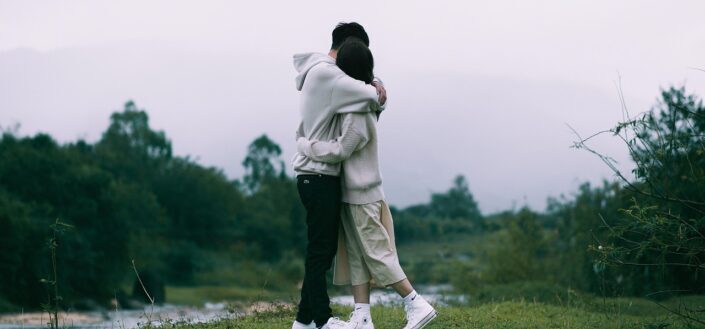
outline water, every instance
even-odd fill
[[[452,289],[452,285],[430,285],[428,286],[420,286],[418,292],[428,301],[436,305],[444,306],[450,303],[466,303],[466,295],[451,294]],[[399,305],[403,302],[401,298],[396,292],[390,288],[380,290],[373,290],[370,296],[370,303],[373,305]],[[352,295],[344,295],[342,296],[336,296],[331,298],[331,302],[337,304],[350,306],[354,305],[354,300]]]
[[[165,323],[180,322],[198,323],[234,317],[238,315],[227,310],[225,303],[207,303],[201,308],[178,305],[148,306],[141,310],[122,310],[107,312],[94,311],[90,312],[80,312],[60,313],[59,322],[60,327],[81,328],[101,328],[130,329],[137,328],[151,322],[154,325],[158,326]],[[14,329],[23,328],[30,329],[47,327],[48,317],[47,313],[28,313],[24,314],[8,314],[0,315],[0,329]]]
[[[60,314],[60,326],[75,328],[93,328],[134,329],[151,322],[155,327],[167,323],[180,322],[199,323],[223,319],[229,319],[239,316],[244,310],[233,312],[224,301],[216,303],[206,303],[201,307],[193,307],[178,305],[148,306],[141,310],[131,310],[79,312],[64,313]],[[48,317],[47,313],[27,313],[23,314],[6,314],[0,315],[0,329],[35,329],[47,327]],[[464,303],[467,296],[451,294],[452,287],[448,285],[432,285],[430,286],[421,286],[417,289],[427,300],[437,305],[445,305],[456,302]],[[392,289],[374,290],[371,295],[371,304],[376,305],[397,305],[401,304],[401,299]],[[336,304],[352,306],[354,303],[352,295],[333,296],[330,301]]]

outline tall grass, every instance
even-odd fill
[[[58,235],[74,227],[61,221],[57,218],[54,223],[49,226],[52,231],[52,234],[48,241],[48,245],[51,262],[51,273],[49,277],[41,279],[40,281],[47,286],[47,302],[41,305],[43,310],[49,314],[49,321],[48,326],[53,329],[59,329],[59,322],[58,318],[59,314],[60,306],[59,304],[62,298],[59,294],[58,274],[57,255],[57,249],[59,244],[58,239]]]

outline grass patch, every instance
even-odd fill
[[[626,297],[615,297],[607,298],[562,287],[546,282],[517,282],[505,284],[485,284],[472,291],[469,296],[469,306],[480,306],[484,304],[495,304],[504,302],[537,303],[562,307],[567,307],[616,316],[626,315],[633,316],[648,316],[656,314],[666,315],[670,313],[665,309],[677,310],[681,313],[687,309],[694,310],[705,310],[705,296],[686,296],[676,297],[663,301],[658,301],[646,298]]]
[[[476,254],[482,249],[477,246],[483,246],[487,236],[479,235],[464,235],[451,235],[440,241],[422,241],[411,244],[402,244],[397,246],[401,265],[406,274],[413,283],[434,284],[450,283],[460,273],[466,272],[468,268],[478,268]]]
[[[177,287],[167,286],[166,291],[167,299],[168,303],[173,304],[197,306],[202,306],[206,302],[238,301],[242,302],[264,300],[292,300],[294,296],[298,297],[298,292],[293,290],[289,291],[282,291],[266,290],[259,288],[247,288],[232,286],[209,286],[187,287]]]
[[[648,314],[632,315],[626,314],[618,315],[573,307],[550,305],[540,303],[512,301],[508,302],[489,303],[473,307],[447,307],[439,308],[439,317],[426,329],[457,328],[477,329],[494,328],[534,328],[538,329],[555,328],[587,329],[600,328],[608,329],[639,328],[661,328],[676,329],[695,328],[680,319],[661,310]],[[226,328],[263,329],[290,328],[295,315],[293,309],[279,308],[271,311],[258,313],[238,319],[217,321],[203,324],[180,324],[176,328],[215,329]],[[376,328],[401,328],[404,324],[403,310],[399,307],[373,307],[372,312]],[[336,307],[334,312],[343,319],[347,318],[350,308]]]

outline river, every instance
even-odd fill
[[[140,310],[123,310],[78,312],[60,313],[60,327],[79,328],[93,328],[134,329],[151,322],[155,327],[166,323],[181,322],[197,323],[237,317],[249,311],[246,310],[233,311],[226,302],[207,302],[201,307],[194,307],[179,305],[148,306]],[[30,313],[0,314],[0,329],[30,329],[47,328],[48,317],[47,313]],[[423,287],[419,289],[427,300],[437,305],[442,305],[455,302],[463,303],[466,301],[465,296],[452,294],[450,285],[433,285]],[[388,288],[384,290],[374,290],[371,295],[371,304],[376,305],[400,305],[401,301],[397,294]],[[350,306],[354,304],[353,297],[349,295],[332,296],[331,303]],[[265,307],[270,304],[255,305],[259,309]]]

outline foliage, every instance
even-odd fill
[[[132,285],[135,278],[129,263],[133,258],[140,266],[139,270],[169,284],[196,284],[197,274],[211,271],[222,262],[209,257],[219,251],[219,260],[262,262],[277,262],[285,249],[290,257],[298,258],[303,250],[303,215],[293,180],[274,168],[276,164],[281,164],[279,146],[265,136],[255,139],[244,162],[248,173],[245,179],[249,187],[245,193],[218,169],[205,167],[186,157],[173,156],[170,142],[165,133],[151,129],[147,113],[128,101],[123,111],[112,114],[110,125],[96,144],[81,141],[61,145],[45,134],[27,137],[4,133],[0,142],[0,222],[5,229],[0,231],[0,246],[4,251],[0,256],[0,296],[9,303],[31,309],[38,308],[47,295],[39,278],[48,277],[53,268],[47,257],[46,242],[50,236],[49,225],[57,218],[74,227],[72,234],[59,237],[56,247],[59,274],[56,280],[66,307],[72,307],[88,298],[106,305],[116,292]],[[258,276],[260,285],[266,279]]]
[[[191,243],[201,248],[217,248],[228,244],[234,238],[244,238],[243,233],[236,229],[241,220],[239,216],[244,204],[243,196],[226,177],[221,171],[213,168],[205,168],[189,159],[176,158],[171,161],[165,169],[155,177],[153,190],[157,201],[163,208],[165,214],[169,219],[169,230],[164,232],[169,240],[186,244]]]
[[[455,178],[451,187],[445,193],[432,193],[429,203],[413,205],[401,210],[392,207],[392,212],[395,222],[395,233],[397,237],[397,242],[404,243],[412,241],[427,240],[450,234],[467,233],[478,233],[483,230],[485,223],[464,176],[460,175]]]
[[[118,177],[141,181],[149,181],[151,175],[169,160],[172,156],[171,142],[167,138],[164,132],[152,130],[149,125],[148,115],[145,111],[138,108],[134,102],[129,101],[125,104],[123,112],[116,112],[111,115],[110,125],[96,146],[96,155],[102,158],[102,162],[106,169]]]
[[[259,188],[269,180],[278,177],[285,177],[284,162],[278,159],[282,152],[280,147],[265,135],[262,135],[254,140],[248,147],[248,153],[242,164],[246,171],[244,179],[244,189],[251,194],[256,192]],[[276,170],[279,166],[279,171]]]
[[[650,283],[637,288],[634,292],[651,293],[667,290],[685,291],[693,293],[702,291],[705,281],[701,273],[705,266],[705,108],[698,96],[686,94],[685,88],[671,88],[661,92],[661,99],[655,108],[633,120],[622,122],[610,131],[624,142],[636,166],[633,172],[636,178],[635,182],[628,181],[620,172],[616,172],[633,196],[630,203],[623,208],[621,216],[604,222],[607,237],[594,244],[591,248],[599,258],[598,266],[607,265],[616,265],[629,275],[629,280]],[[614,168],[610,159],[590,149],[583,140],[576,145],[594,153]]]
[[[48,297],[46,303],[41,304],[44,311],[48,313],[49,317],[49,327],[55,329],[59,328],[59,320],[58,315],[60,308],[60,302],[63,298],[59,294],[58,276],[57,259],[58,235],[72,228],[71,226],[62,222],[57,219],[50,227],[53,233],[48,242],[48,247],[50,252],[51,264],[51,273],[49,278],[44,278],[39,281],[46,285]]]
[[[684,88],[663,90],[662,99],[653,111],[644,114],[638,119],[622,123],[610,131],[625,142],[635,162],[635,181],[628,180],[618,171],[619,182],[605,182],[600,186],[583,185],[571,197],[550,198],[544,214],[534,213],[525,209],[518,212],[505,212],[485,217],[485,227],[495,238],[478,253],[486,258],[483,262],[486,266],[467,268],[458,274],[457,286],[463,291],[474,293],[489,285],[506,284],[545,280],[556,285],[604,296],[635,295],[663,299],[674,293],[700,293],[705,285],[702,274],[705,245],[705,212],[703,194],[705,190],[705,149],[705,110],[697,97],[686,95]],[[594,153],[616,170],[613,160],[591,149],[586,143],[589,139],[578,142],[576,146]]]
[[[9,251],[0,253],[0,278],[0,289],[5,300],[4,304],[29,305],[39,306],[46,295],[43,287],[40,283],[40,277],[48,273],[48,262],[29,262],[28,259],[39,259],[46,260],[46,249],[42,248],[49,236],[47,228],[50,223],[49,219],[39,220],[35,219],[33,215],[37,210],[32,209],[31,205],[20,200],[0,187],[0,222],[3,223],[4,229],[0,230],[0,250]]]
[[[454,219],[461,219],[473,221],[478,221],[482,219],[478,206],[473,196],[470,192],[466,178],[460,174],[454,179],[452,187],[445,193],[433,193],[431,196],[431,201],[429,205],[430,214],[436,217]]]
[[[40,279],[50,277],[52,267],[45,242],[53,236],[49,226],[58,218],[74,227],[71,234],[58,236],[57,280],[65,307],[77,306],[84,298],[105,304],[120,290],[133,285],[135,277],[129,261],[135,259],[141,273],[148,273],[183,294],[186,285],[233,286],[236,295],[252,295],[256,289],[294,290],[302,275],[302,255],[306,243],[305,214],[298,197],[295,180],[285,174],[279,145],[263,134],[248,146],[243,180],[229,180],[221,170],[203,166],[192,159],[173,155],[167,134],[150,128],[148,114],[129,101],[122,112],[112,114],[109,127],[95,144],[81,140],[61,145],[45,134],[23,137],[5,132],[0,143],[0,245],[0,272],[0,308],[38,308],[47,296]],[[705,249],[705,111],[699,99],[681,89],[664,90],[656,109],[611,130],[629,149],[636,164],[634,181],[624,180],[597,185],[583,184],[573,195],[550,199],[544,213],[526,208],[482,216],[465,177],[457,176],[448,191],[432,194],[428,202],[401,209],[392,208],[400,258],[410,278],[419,283],[451,283],[463,292],[489,299],[532,297],[544,301],[571,298],[570,290],[603,296],[640,295],[661,291],[701,292],[705,284],[702,273]],[[614,169],[613,160],[596,152],[582,140],[575,146],[595,153]]]
[[[522,208],[508,224],[507,228],[499,234],[495,247],[489,253],[488,269],[485,274],[491,281],[500,283],[535,280],[545,276],[545,272],[550,272],[545,263],[541,261],[547,252],[547,247],[542,226],[538,220],[538,215],[527,208]]]
[[[422,204],[409,207],[404,211],[410,215],[424,218],[431,217],[446,219],[460,219],[472,221],[478,221],[482,219],[478,206],[471,193],[466,179],[463,175],[459,175],[454,178],[452,187],[444,193],[432,193],[429,204]]]
[[[552,275],[558,283],[584,291],[610,295],[627,294],[635,294],[637,286],[647,284],[645,280],[634,278],[626,279],[629,274],[619,269],[596,265],[597,258],[587,248],[597,240],[607,238],[607,233],[600,229],[606,221],[612,223],[620,216],[620,211],[632,200],[633,194],[617,183],[604,181],[601,186],[594,187],[589,183],[582,184],[572,198],[549,198],[545,217],[546,224],[553,233],[548,237],[552,252],[552,262],[555,268],[560,269]]]

